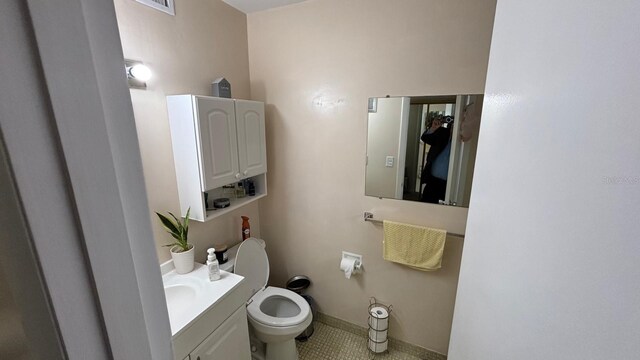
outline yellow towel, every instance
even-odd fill
[[[445,230],[435,229],[389,221],[384,220],[384,247],[383,256],[385,260],[402,264],[421,271],[432,271],[440,268],[445,242],[447,232]]]

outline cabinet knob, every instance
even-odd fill
[[[244,174],[245,176],[248,174],[248,170],[246,170],[243,172],[243,176]]]
[[[240,173],[238,173],[234,176],[238,179],[241,177]]]

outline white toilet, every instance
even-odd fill
[[[310,324],[312,320],[311,310],[307,302],[299,295],[289,290],[276,287],[266,287],[269,276],[269,264],[267,255],[263,245],[256,239],[250,238],[242,242],[235,255],[234,272],[244,277],[252,289],[252,296],[247,303],[247,309],[248,319],[255,336],[266,345],[266,360],[297,360],[298,356],[295,341],[295,337],[304,331]]]

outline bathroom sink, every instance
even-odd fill
[[[181,284],[177,285],[171,285],[164,287],[168,311],[170,319],[178,318],[184,314],[190,304],[195,300],[197,293],[196,289],[192,286],[188,285]]]
[[[167,298],[167,303],[178,303],[184,301],[193,300],[196,294],[196,290],[190,286],[184,285],[174,285],[165,287],[165,294]]]
[[[170,261],[161,266],[167,308],[173,337],[178,335],[190,327],[204,313],[217,311],[216,305],[242,282],[243,277],[221,270],[221,279],[216,281],[209,281],[207,267],[201,264],[196,264],[194,270],[187,274],[177,274]]]

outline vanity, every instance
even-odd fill
[[[168,261],[161,266],[163,280],[171,328],[174,360],[251,359],[250,345],[246,309],[246,302],[251,296],[251,290],[244,277],[221,270],[221,279],[213,282],[208,280],[208,272],[206,266],[196,263],[194,270],[188,274],[180,275],[175,272],[172,261]]]

